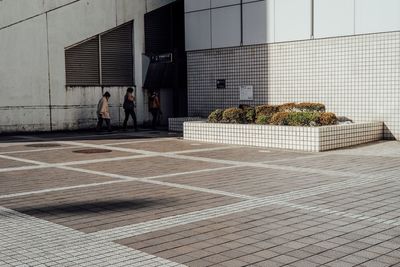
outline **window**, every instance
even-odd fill
[[[69,86],[134,86],[134,57],[133,34],[133,22],[129,22],[112,30],[94,37],[86,41],[65,50],[66,74],[66,84]]]

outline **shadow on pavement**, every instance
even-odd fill
[[[154,131],[154,130],[143,129],[138,132],[135,132],[131,130],[125,131],[119,130],[111,132],[80,131],[56,132],[33,133],[17,134],[12,135],[8,134],[0,134],[0,143],[39,143],[46,142],[69,141],[88,141],[97,140],[99,141],[104,140],[105,144],[109,140],[128,140],[141,139],[164,138],[169,138],[179,137],[182,135],[179,133],[174,133],[163,130]]]
[[[114,213],[135,210],[135,211],[143,209],[157,209],[162,206],[168,206],[176,202],[178,200],[172,198],[162,199],[143,199],[121,200],[99,201],[94,200],[92,201],[88,201],[72,203],[67,203],[54,205],[50,204],[46,205],[30,205],[26,207],[22,207],[14,208],[13,209],[19,212],[32,215],[39,213],[46,213],[54,215],[69,214],[88,214],[101,212]]]

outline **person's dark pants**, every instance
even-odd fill
[[[132,110],[126,110],[125,108],[125,118],[123,124],[123,128],[125,129],[127,128],[127,124],[129,119],[129,116],[131,116],[133,120],[134,124],[134,128],[135,130],[139,129],[137,127],[137,120],[135,112],[132,108]]]
[[[159,116],[159,110],[157,109],[150,109],[150,113],[151,112],[153,118],[152,123],[152,128],[154,129],[156,128]]]
[[[105,119],[100,116],[98,118],[97,129],[99,132],[102,128],[103,124],[104,121],[106,123],[108,131],[111,131],[111,128],[110,119]]]

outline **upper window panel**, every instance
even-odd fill
[[[354,35],[354,0],[316,0],[314,3],[314,37],[317,38],[334,37],[339,36]]]
[[[356,34],[372,33],[379,32],[397,31],[400,30],[400,0],[355,0],[355,22]]]
[[[211,0],[185,0],[185,12],[189,12],[201,10],[208,9],[211,7]]]
[[[276,0],[275,3],[275,41],[279,42],[310,39],[311,37],[311,30],[312,26],[311,19],[311,11],[312,9],[311,0]]]

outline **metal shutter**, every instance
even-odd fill
[[[131,22],[119,27],[100,36],[101,40],[101,57],[102,79],[102,85],[109,86],[125,86],[134,85],[134,67],[133,26],[133,22]]]
[[[70,86],[78,85],[89,86],[98,85],[100,84],[99,65],[99,41],[98,37],[96,37],[91,39],[73,47],[65,50],[66,79],[66,84]]]

